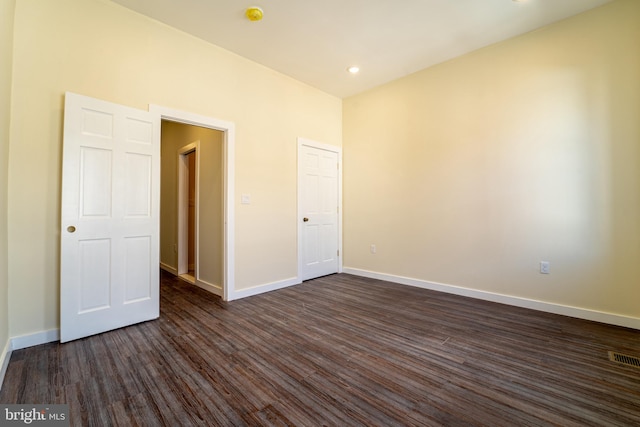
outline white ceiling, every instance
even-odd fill
[[[483,47],[541,27],[606,3],[612,0],[525,0],[517,3],[512,0],[320,0],[111,0],[117,3],[224,48],[336,96],[343,98]],[[264,20],[253,23],[244,17],[244,11],[248,6],[260,6],[264,11]],[[358,75],[351,75],[345,69],[355,64],[362,69]]]

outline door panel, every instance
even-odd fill
[[[80,164],[80,193],[81,217],[109,217],[111,214],[111,188],[112,154],[111,150],[100,149],[85,147],[80,147],[80,153],[81,157]]]
[[[301,278],[304,280],[338,272],[339,265],[338,248],[338,188],[339,156],[337,152],[318,148],[302,144],[299,148],[299,180],[301,187],[301,241],[302,247]]]
[[[80,300],[79,313],[85,313],[109,308],[111,291],[110,280],[111,250],[111,239],[84,239],[78,241],[80,280]]]
[[[136,217],[140,218],[142,217],[151,218],[151,188],[152,156],[132,153],[126,153],[126,184],[124,189],[126,202],[125,207],[125,215],[127,218]]]
[[[160,120],[158,115],[67,92],[65,102],[61,228],[61,342],[67,341],[156,318],[159,314],[159,196]]]
[[[149,236],[142,237],[129,237],[125,238],[125,249],[126,253],[125,260],[125,295],[124,304],[140,301],[151,298],[152,280],[149,267],[152,259],[152,242]]]

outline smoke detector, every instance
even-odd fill
[[[245,15],[249,20],[254,22],[262,20],[264,14],[263,10],[260,7],[254,6],[247,8],[245,12]]]

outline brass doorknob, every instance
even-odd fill
[[[309,220],[310,219],[306,217],[304,218],[303,219],[304,222],[308,222]]]
[[[76,227],[74,226],[69,226],[68,228],[67,226],[67,231],[70,233],[72,233],[76,231]]]

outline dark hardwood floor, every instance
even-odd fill
[[[119,425],[168,426],[198,425],[221,426],[383,426],[406,425],[437,426],[640,426],[640,369],[610,362],[608,350],[640,356],[640,331],[606,325],[341,274],[318,279],[293,287],[229,303],[163,272],[160,319],[65,344],[52,343],[13,352],[0,397],[1,403],[69,403],[72,425],[95,426]]]

